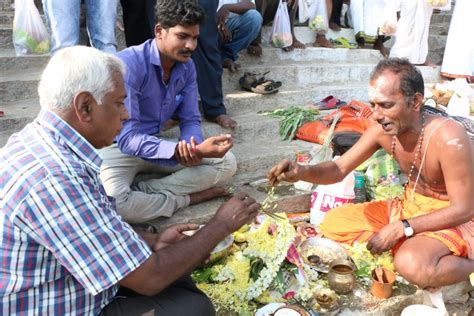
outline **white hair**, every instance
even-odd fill
[[[122,61],[115,56],[98,50],[94,48],[83,46],[75,46],[65,48],[57,52],[50,60],[42,74],[38,87],[39,101],[42,108],[57,112],[61,112],[70,106],[76,94],[83,92],[90,92],[98,104],[102,104],[103,97],[114,88],[112,77],[116,72],[125,75],[125,67]]]

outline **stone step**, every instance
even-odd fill
[[[443,11],[439,13],[433,13],[431,19],[431,23],[434,24],[444,24],[449,25],[450,22],[452,17],[452,10],[450,11]]]
[[[232,130],[226,129],[217,124],[205,121],[203,121],[201,127],[205,139],[211,136],[223,134],[232,134],[234,142],[241,143],[257,139],[274,138],[278,138],[279,119],[254,113],[248,113],[246,114],[231,116],[238,124],[236,128]],[[161,133],[163,136],[169,138],[179,138],[180,132],[179,127],[176,126]]]
[[[14,70],[17,72],[30,69],[31,68],[42,68],[46,65],[49,60],[50,56],[48,55],[36,55],[17,57],[14,49],[0,49],[0,69],[3,71],[1,72]]]
[[[271,72],[266,76],[276,81],[286,82],[290,82],[294,84],[324,84],[343,82],[347,84],[356,83],[368,83],[370,76],[375,64],[316,63],[306,62],[300,62],[296,63],[290,63],[275,65],[243,65],[239,73],[231,73],[225,70],[222,81],[224,87],[232,89],[239,89],[239,79],[245,71],[250,71],[260,73]],[[432,68],[430,67],[419,67],[426,82],[437,82],[439,78],[439,67]]]
[[[263,55],[260,57],[250,55],[245,52],[241,52],[238,62],[243,65],[261,65],[265,64],[270,65],[296,63],[304,62],[319,63],[346,63],[369,64],[375,64],[383,58],[380,52],[372,49],[351,49],[343,48],[331,49],[309,46],[305,49],[296,49],[291,52],[285,52],[281,49],[265,46],[263,49]]]
[[[37,98],[37,89],[38,81],[40,77],[43,67],[36,67],[34,68],[29,68],[25,70],[18,72],[14,69],[7,71],[3,71],[0,75],[0,99],[3,102],[12,102],[21,100]]]
[[[11,134],[20,130],[28,123],[32,121],[37,115],[40,109],[39,103],[37,99],[28,99],[30,100],[25,100],[7,103],[2,103],[0,106],[0,110],[4,112],[4,116],[0,118],[0,132],[8,132]],[[6,142],[0,142],[1,147]]]
[[[1,24],[0,27],[0,48],[13,48],[12,35],[12,26],[10,25]]]
[[[225,104],[228,112],[231,116],[249,112],[267,111],[290,106],[304,106],[312,102],[319,101],[329,95],[333,95],[342,100],[349,101],[353,99],[364,101],[368,100],[367,91],[367,83],[353,83],[317,84],[295,85],[285,81],[277,94],[264,95],[258,94],[252,92],[242,91],[235,89],[230,89],[225,92]]]
[[[12,27],[13,23],[14,13],[12,12],[0,12],[0,25],[6,25],[4,26],[11,25]]]

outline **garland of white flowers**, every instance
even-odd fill
[[[267,218],[265,222],[254,232],[250,232],[247,239],[248,243],[247,247],[244,251],[244,255],[252,257],[257,257],[262,259],[266,266],[260,273],[258,279],[248,288],[246,299],[251,300],[261,295],[269,286],[277,274],[291,244],[294,240],[296,234],[294,228],[287,219],[279,220],[272,218]],[[277,227],[276,235],[272,236],[268,234],[269,226],[276,223]]]
[[[216,306],[218,310],[222,308],[229,309],[239,312],[251,309],[248,302],[261,295],[270,285],[276,276],[287,254],[288,249],[293,241],[296,234],[295,230],[283,213],[284,219],[279,219],[267,217],[265,220],[256,230],[245,233],[247,243],[247,247],[242,251],[238,251],[227,257],[223,265],[217,265],[213,268],[217,273],[216,277],[212,279],[218,284],[198,283],[198,287],[208,295]],[[256,280],[252,282],[250,276],[250,258],[259,258],[264,262],[265,266],[260,272]],[[272,226],[276,227],[274,235],[267,233]]]

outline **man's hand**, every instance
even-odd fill
[[[220,224],[218,225],[224,225],[228,233],[229,234],[237,230],[242,226],[247,223],[251,222],[256,216],[260,208],[260,204],[256,202],[254,198],[249,197],[249,195],[245,192],[240,192],[225,203],[220,206],[215,215],[211,220]]]
[[[191,137],[191,145],[184,140],[179,141],[175,149],[175,154],[174,156],[177,162],[184,166],[188,167],[197,165],[201,163],[201,158],[196,152],[196,144],[193,137]]]
[[[404,227],[402,221],[396,221],[385,226],[376,234],[370,239],[367,245],[367,249],[373,254],[380,254],[393,248],[397,243],[400,239],[404,237]]]
[[[230,133],[225,135],[215,136],[206,139],[200,144],[196,145],[193,143],[194,139],[192,139],[192,148],[195,153],[201,158],[222,158],[228,151],[233,145],[232,139]]]
[[[270,170],[267,175],[268,180],[271,186],[275,186],[279,181],[295,182],[300,180],[300,173],[303,167],[295,162],[293,161],[289,161],[288,159],[284,159]]]
[[[190,237],[182,232],[191,230],[195,230],[199,228],[199,225],[195,224],[178,224],[170,227],[159,233],[156,241],[152,248],[153,251],[155,252],[165,247],[173,244],[179,241]]]
[[[230,11],[227,5],[223,5],[217,12],[217,24],[219,35],[220,35],[223,42],[223,43],[227,43],[231,41],[232,39],[232,34],[230,31],[227,27],[225,23],[229,15]]]

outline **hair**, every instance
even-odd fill
[[[196,0],[157,0],[155,9],[156,21],[158,23],[165,29],[173,27],[177,25],[190,26],[201,24],[205,18],[205,14],[203,10]]]
[[[59,50],[50,60],[42,74],[38,87],[39,101],[42,108],[57,112],[61,112],[67,109],[71,105],[76,94],[87,91],[90,92],[98,104],[102,104],[103,99],[106,94],[113,90],[114,84],[112,77],[115,73],[125,74],[125,67],[122,61],[115,56],[98,50],[94,48],[82,46],[74,46]]]
[[[416,93],[420,93],[423,97],[424,93],[424,81],[421,72],[412,64],[408,60],[404,58],[389,58],[380,61],[375,68],[371,74],[370,81],[372,81],[376,79],[384,73],[384,72],[389,71],[399,76],[400,89],[405,98],[407,104],[411,104]]]

